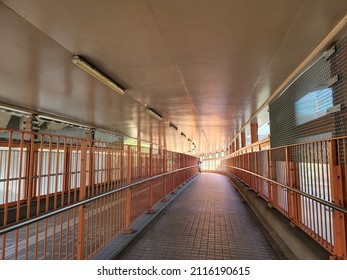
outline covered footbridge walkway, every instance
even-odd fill
[[[347,1],[339,0],[106,0],[0,0],[0,260],[77,260],[128,258],[171,259],[347,259]]]

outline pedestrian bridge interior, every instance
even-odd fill
[[[0,259],[68,259],[347,259],[347,1],[337,0],[212,0],[135,0],[131,1],[41,0],[0,0]]]

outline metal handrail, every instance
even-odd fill
[[[223,167],[227,167],[236,169],[250,174],[258,177],[269,182],[277,185],[281,187],[285,190],[289,190],[294,192],[311,199],[322,204],[340,212],[347,214],[347,208],[344,208],[337,205],[317,197],[301,191],[292,187],[285,185],[268,178],[250,171],[237,167],[224,165],[220,165]]]
[[[86,204],[90,203],[96,200],[117,192],[119,192],[131,187],[157,179],[161,177],[192,168],[197,168],[199,165],[194,165],[192,166],[186,167],[178,169],[161,174],[145,179],[130,184],[113,190],[107,192],[75,203],[52,211],[48,213],[45,213],[35,217],[28,220],[22,221],[12,225],[8,226],[4,229],[0,229],[0,235],[2,235],[12,231],[34,223],[53,216],[66,211],[80,206]]]

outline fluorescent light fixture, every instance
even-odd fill
[[[181,131],[181,136],[182,136],[186,138],[186,135],[182,132]]]
[[[173,123],[171,123],[170,121],[169,127],[176,131],[178,131],[177,125],[176,127]]]
[[[72,57],[72,62],[91,75],[109,87],[113,90],[122,95],[125,93],[125,90],[118,85],[104,74],[85,61],[81,58],[76,55]]]
[[[44,121],[56,122],[68,125],[76,126],[82,128],[89,129],[89,127],[85,125],[77,123],[64,120],[57,118],[52,117],[43,115],[38,115],[37,118]]]
[[[31,115],[31,113],[26,111],[14,108],[1,105],[0,106],[0,111],[12,114],[17,116],[30,115]]]
[[[162,121],[162,115],[161,115],[151,108],[147,107],[146,110],[146,112],[152,116],[153,117],[161,121]]]

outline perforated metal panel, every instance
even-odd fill
[[[271,146],[276,147],[293,144],[317,140],[327,139],[336,136],[340,136],[347,135],[346,115],[347,107],[347,83],[346,79],[347,71],[347,39],[345,38],[337,42],[333,48],[325,54],[304,73],[299,77],[274,101],[270,105],[270,120]]]
[[[341,105],[341,112],[333,114],[334,123],[334,127],[333,136],[346,136],[347,134],[347,80],[347,38],[345,38],[336,43],[336,50],[335,54],[331,56],[330,60],[331,70],[333,75],[338,75],[338,82],[332,85],[332,88],[334,93],[333,97],[335,105]]]

